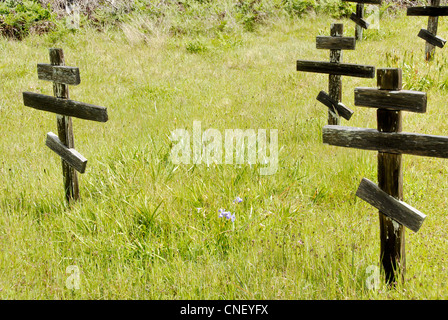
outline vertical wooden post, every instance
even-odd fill
[[[63,160],[62,161],[62,168],[64,180],[64,185],[66,200],[70,203],[79,199],[79,191],[78,180],[76,171]],[[57,114],[57,119],[58,137],[65,146],[69,148],[74,148],[74,137],[72,123],[72,118],[69,116],[58,115]],[[49,49],[50,61],[52,65],[64,66],[65,64],[64,54],[62,49],[54,48]],[[69,94],[68,85],[54,82],[53,87],[54,96],[58,98],[69,99]]]
[[[333,100],[337,102],[341,102],[342,96],[342,75],[337,75],[329,74],[329,95]],[[330,63],[342,63],[342,50],[338,49],[330,49]],[[343,37],[343,24],[340,23],[336,24],[331,24],[330,35],[333,37]],[[340,125],[340,118],[329,111],[328,112],[328,125]]]
[[[428,26],[427,30],[434,35],[438,34],[437,33],[438,23],[438,16],[429,16],[428,21]],[[425,48],[425,61],[429,61],[433,59],[435,54],[435,46],[426,41]],[[430,0],[430,5],[433,6],[439,6],[440,4],[440,0]]]
[[[361,19],[365,18],[364,17],[364,3],[357,3],[356,8],[356,16]],[[358,24],[356,24],[355,29],[355,37],[357,41],[362,40],[363,32],[363,28]]]
[[[379,212],[381,249],[380,250],[380,259],[385,275],[387,284],[391,284],[398,280],[395,275],[396,271],[400,269],[403,281],[405,268],[405,230],[403,226],[389,218],[381,212]],[[403,200],[402,155],[389,153],[378,152],[378,187],[388,194],[399,200]],[[377,121],[378,131],[383,132],[402,132],[402,115],[400,111],[377,109]],[[396,90],[401,90],[402,84],[401,69],[387,69],[377,69],[377,82],[379,89]]]

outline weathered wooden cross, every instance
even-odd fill
[[[447,41],[437,36],[438,22],[438,16],[448,16],[448,6],[440,6],[440,0],[430,0],[430,6],[416,7],[407,7],[407,16],[428,16],[428,30],[422,28],[419,32],[418,36],[426,41],[425,50],[425,60],[428,61],[433,60],[435,52],[435,47],[443,48],[446,42]]]
[[[381,250],[380,259],[388,284],[396,282],[396,271],[400,270],[404,280],[405,262],[405,225],[416,233],[422,224],[425,217],[422,213],[403,202],[402,154],[408,154],[432,157],[448,158],[448,137],[402,132],[402,116],[401,111],[406,111],[422,113],[426,112],[427,97],[425,92],[402,90],[402,74],[401,69],[384,68],[377,70],[377,82],[378,88],[355,88],[355,105],[360,106],[377,108],[377,129],[358,128],[328,125],[323,128],[323,142],[332,145],[378,151],[378,186],[366,179],[362,180],[357,192],[358,196],[379,209]]]
[[[343,0],[341,1],[348,2],[353,2],[357,3],[356,8],[356,13],[352,13],[350,17],[350,19],[356,23],[355,30],[355,36],[356,40],[362,40],[363,30],[364,29],[368,29],[369,25],[369,24],[364,18],[364,5],[367,4],[376,4],[380,5],[382,2],[382,0]]]
[[[69,96],[68,85],[76,85],[80,84],[80,76],[78,68],[65,66],[65,61],[62,49],[51,48],[49,51],[51,64],[37,64],[38,79],[53,82],[53,91],[55,97],[29,92],[23,92],[24,105],[30,107],[40,110],[52,112],[57,114],[57,123],[58,135],[51,132],[47,133],[46,145],[62,158],[62,167],[66,200],[70,203],[79,199],[79,190],[77,174],[74,169],[81,173],[85,172],[87,160],[79,152],[74,149],[74,139],[72,121],[72,116],[84,119],[102,122],[106,122],[108,119],[107,108],[76,101],[69,100]]]
[[[331,24],[331,36],[316,36],[316,49],[330,49],[330,62],[311,61],[297,60],[297,71],[313,72],[318,73],[324,73],[329,74],[329,93],[321,91],[316,99],[321,102],[329,108],[328,115],[328,124],[339,124],[340,120],[339,115],[348,120],[354,112],[341,103],[342,93],[342,80],[341,76],[349,76],[367,78],[374,78],[375,74],[375,66],[370,66],[342,63],[342,50],[354,50],[356,45],[356,41],[354,37],[343,37],[343,24]]]

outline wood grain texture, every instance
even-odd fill
[[[297,71],[313,72],[318,73],[323,73],[335,75],[339,75],[356,77],[365,78],[375,78],[375,66],[362,65],[343,63],[336,63],[315,61],[311,61],[297,60]]]
[[[426,112],[427,102],[427,96],[425,92],[402,90],[385,90],[373,88],[367,88],[359,87],[354,90],[355,99],[354,97],[354,104],[358,106],[389,109],[390,110],[402,110],[412,112],[422,113]]]
[[[328,84],[329,96],[332,100],[338,103],[342,100],[342,76],[335,74],[329,74],[329,80]],[[330,49],[329,59],[330,63],[337,64],[341,63],[343,59],[343,54],[342,50],[338,49]],[[336,38],[341,38],[343,35],[343,23],[332,23],[330,29],[330,36]],[[328,112],[328,124],[332,125],[336,125],[340,124],[340,118],[330,110]]]
[[[387,153],[406,154],[421,156],[444,158],[448,158],[448,137],[443,136],[427,135],[414,133],[398,132],[381,132],[375,129],[371,129],[339,126],[335,125],[325,125],[322,132],[324,143],[336,146],[362,149],[367,150],[374,150]]]
[[[324,91],[320,91],[316,99],[323,104],[328,107],[331,111],[337,115],[342,117],[347,120],[351,120],[350,119],[354,112],[343,104],[339,102],[339,103],[334,100]]]
[[[378,68],[377,71],[377,87],[381,89],[382,90],[402,90],[402,70],[398,68]]]
[[[58,83],[70,85],[79,85],[81,81],[80,78],[79,68],[75,67],[61,66],[54,66],[50,64],[37,64],[38,79],[42,80],[58,82]]]
[[[356,46],[356,39],[353,37],[341,37],[343,36],[338,37],[334,36],[317,36],[316,39],[316,48],[319,49],[325,49],[348,50],[355,50]]]
[[[357,41],[361,41],[363,37],[363,28],[367,29],[369,25],[365,19],[364,21],[364,8],[365,4],[363,3],[357,3],[356,6],[356,13],[353,18],[354,18],[355,24],[355,37]]]
[[[57,113],[58,114],[67,116],[71,116],[83,119],[102,122],[106,122],[108,119],[107,108],[76,101],[49,96],[30,92],[23,92],[23,98],[25,106],[31,107],[40,110]]]
[[[404,226],[396,223],[383,212],[379,210],[380,234],[380,260],[384,270],[386,278],[386,282],[389,284],[396,282],[396,271],[400,269],[402,277],[401,280],[404,281],[405,267],[406,262],[405,255],[405,231]],[[403,179],[402,154],[397,154],[379,151],[377,156],[378,164],[377,168],[378,184],[380,189],[389,195],[399,200],[403,200]],[[402,130],[402,111],[379,109],[377,111],[377,131],[389,134],[399,134]],[[396,85],[401,87],[401,82]]]
[[[435,35],[425,29],[421,29],[419,33],[418,32],[418,37],[419,37],[426,41],[432,45],[441,48],[443,48],[446,42],[446,40],[442,39],[442,38]]]
[[[356,196],[370,204],[392,219],[413,231],[416,232],[420,229],[426,217],[423,213],[404,202],[396,199],[382,190],[373,182],[365,178],[363,178],[356,192]]]
[[[79,200],[80,197],[78,177],[76,171],[65,162],[66,161],[61,160],[64,185],[65,196],[68,203]],[[62,143],[69,148],[75,148],[74,141],[73,125],[72,118],[68,116],[57,114],[56,118],[57,120],[58,136]],[[65,66],[65,59],[63,50],[59,48],[50,48],[49,51],[50,61],[51,65],[58,66]],[[59,99],[69,99],[69,90],[68,85],[55,82],[53,82],[53,92],[55,97]]]
[[[75,149],[69,148],[63,144],[57,135],[51,132],[48,132],[46,140],[46,145],[57,154],[72,167],[81,173],[84,173],[86,168],[87,160],[77,151]]]

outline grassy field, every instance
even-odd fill
[[[308,14],[299,19],[280,17],[262,23],[250,30],[227,23],[224,27],[202,32],[173,32],[174,21],[170,26],[136,16],[119,26],[99,32],[91,28],[29,36],[21,41],[0,39],[0,69],[2,82],[0,93],[0,298],[9,299],[446,299],[448,275],[447,246],[448,160],[403,155],[404,200],[428,216],[418,234],[406,231],[406,283],[389,290],[381,281],[374,291],[368,288],[372,267],[379,266],[379,226],[377,210],[354,196],[360,180],[364,177],[376,182],[376,153],[329,146],[322,143],[321,129],[327,120],[327,111],[315,98],[320,90],[327,90],[329,76],[295,71],[295,60],[328,60],[329,51],[315,49],[315,36],[328,35],[331,22],[344,22],[346,35],[354,35],[354,24],[348,19],[337,20],[327,15]],[[379,30],[367,30],[355,51],[344,51],[344,62],[403,68],[404,89],[421,90],[428,93],[428,111],[424,114],[404,113],[403,131],[447,136],[446,97],[448,93],[448,74],[445,49],[437,49],[436,58],[431,64],[424,61],[424,42],[415,36],[428,18],[408,17],[402,11],[382,16]],[[103,123],[74,119],[75,147],[88,161],[86,174],[79,176],[81,200],[70,207],[64,201],[60,158],[45,146],[46,132],[57,132],[55,115],[24,107],[22,99],[23,90],[53,95],[51,83],[37,80],[36,63],[49,63],[48,49],[52,47],[64,48],[67,65],[80,67],[81,85],[69,88],[72,99],[108,107],[109,122]],[[179,128],[192,132],[193,121],[200,121],[202,129],[255,129],[278,130],[278,171],[272,175],[259,175],[260,165],[177,165],[170,161],[170,133]],[[356,112],[349,122],[342,120],[343,125],[376,128],[375,110],[353,106],[353,89],[358,86],[376,87],[376,80],[344,77],[342,102]],[[79,288],[69,286],[73,268],[79,270]],[[236,214],[234,222],[217,216],[221,208]],[[445,19],[440,19],[439,33],[442,37],[448,30]],[[202,21],[189,22],[192,31]]]

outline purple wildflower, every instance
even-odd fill
[[[235,214],[230,213],[232,212],[226,211],[224,210],[226,209],[219,209],[218,212],[219,213],[218,217],[220,218],[224,217],[231,220],[233,223],[235,219]]]
[[[244,200],[238,196],[239,197],[236,197],[233,201],[233,203],[240,203]]]

